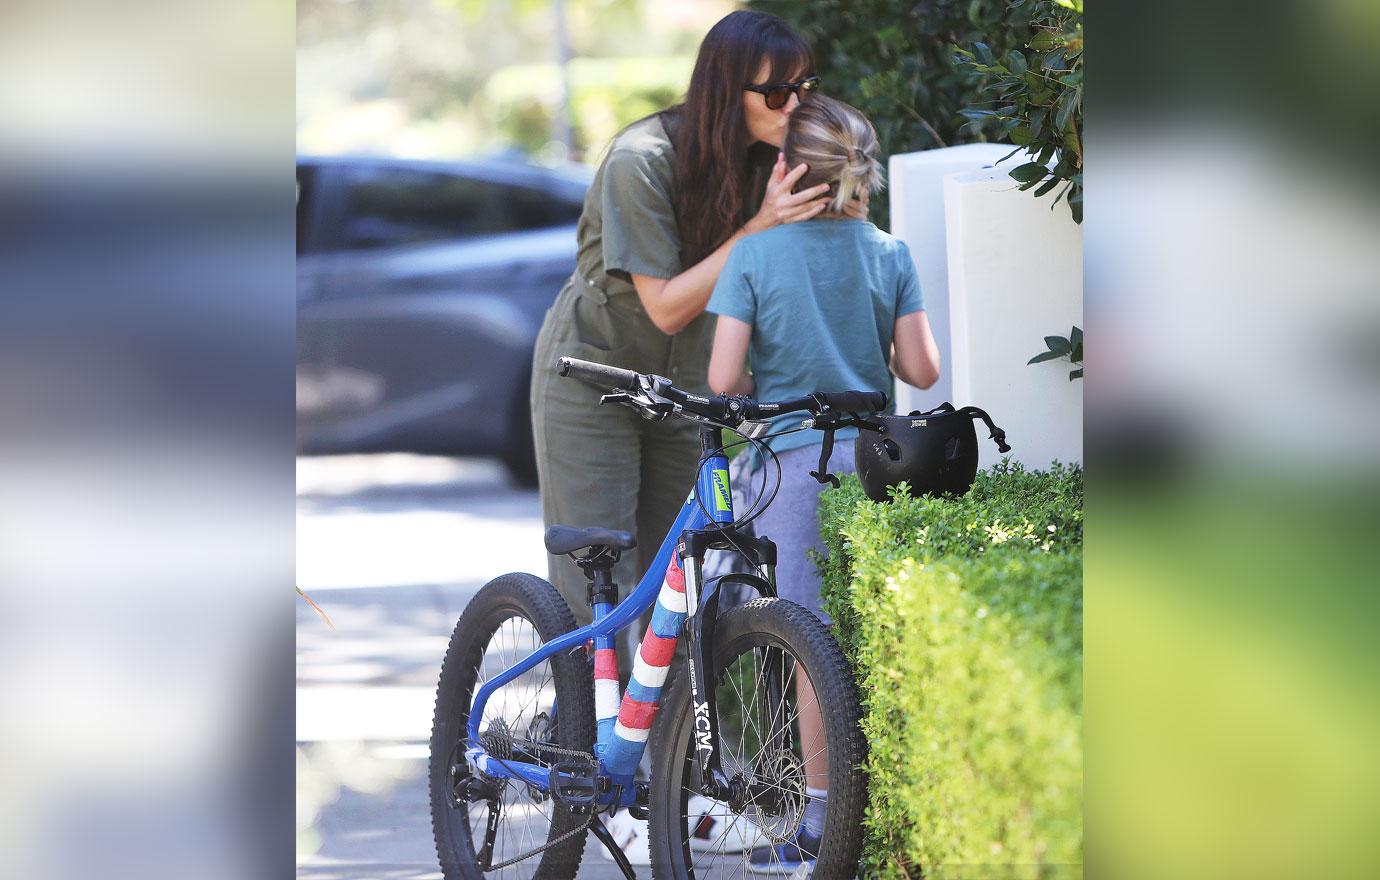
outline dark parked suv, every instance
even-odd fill
[[[541,319],[575,266],[576,227],[589,177],[581,171],[559,171],[505,159],[444,163],[372,158],[298,158],[297,419],[300,452],[309,453],[400,450],[499,456],[521,483],[534,482],[528,397],[531,355]]]

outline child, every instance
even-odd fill
[[[813,97],[793,111],[783,147],[788,168],[805,162],[809,169],[796,188],[831,184],[832,203],[814,219],[783,225],[741,239],[732,250],[706,308],[719,316],[709,369],[709,385],[717,393],[750,394],[761,400],[784,400],[819,391],[859,390],[892,393],[892,374],[917,387],[929,388],[939,378],[939,353],[928,324],[916,273],[906,244],[865,221],[844,217],[843,206],[882,184],[875,131],[865,116],[849,105],[824,97]],[[808,474],[818,463],[822,434],[805,430],[768,441],[781,462],[782,484],[774,503],[753,523],[757,531],[778,543],[777,587],[779,595],[811,610],[828,622],[819,605],[819,579],[806,551],[822,549],[816,512],[822,485]],[[823,752],[818,708],[806,676],[797,678],[801,738],[810,801],[796,842],[754,853],[750,866],[758,873],[787,873],[816,855],[826,807],[827,754]],[[839,474],[852,472],[854,428],[838,431],[830,469]],[[773,431],[799,423],[799,413],[774,419]],[[761,475],[748,476],[756,486]]]

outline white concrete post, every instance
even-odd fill
[[[1046,469],[1052,461],[1082,462],[1082,380],[1067,379],[1072,366],[1064,359],[1027,366],[1029,358],[1045,349],[1044,335],[1067,336],[1072,325],[1083,326],[1082,289],[1082,233],[1062,201],[1051,210],[1052,194],[1039,199],[1019,190],[1007,172],[1016,159],[992,169],[951,174],[943,180],[947,235],[951,355],[947,365],[956,406],[982,406],[1007,433],[1013,457],[1030,468]],[[1001,458],[979,422],[980,467],[987,467]]]
[[[897,380],[897,411],[927,410],[952,399],[949,290],[943,180],[948,174],[975,170],[991,165],[1015,148],[1009,144],[969,144],[891,156],[888,168],[888,185],[891,233],[906,242],[916,263],[927,314],[941,354],[941,376],[932,388],[922,391]],[[1014,167],[1015,157],[1006,165]]]

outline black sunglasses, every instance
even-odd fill
[[[820,82],[820,76],[809,76],[799,82],[768,85],[760,85],[748,84],[744,89],[764,95],[766,106],[773,110],[779,109],[787,103],[790,95],[794,93],[800,101],[804,101],[809,95],[818,89]]]

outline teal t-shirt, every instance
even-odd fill
[[[848,219],[817,219],[779,226],[741,239],[732,249],[707,306],[708,312],[729,316],[752,325],[749,359],[757,399],[769,401],[793,398],[819,391],[855,390],[893,392],[889,362],[894,325],[898,317],[924,309],[916,270],[906,244],[863,220]],[[773,439],[769,445],[778,452],[822,442],[820,432],[804,431]],[[773,418],[773,431],[798,424],[806,416],[796,413]],[[856,428],[838,431],[837,439],[856,437]]]

